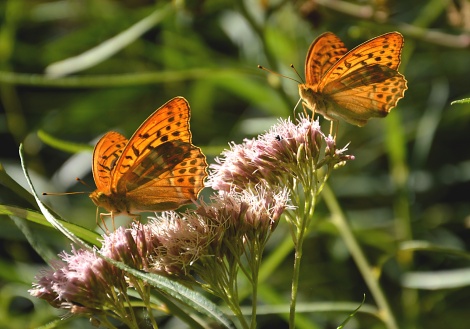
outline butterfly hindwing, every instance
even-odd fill
[[[329,95],[330,99],[340,106],[352,112],[350,115],[358,118],[377,117],[385,117],[403,96],[407,88],[405,79],[400,73],[386,66],[377,65],[363,67],[339,79],[332,82],[325,87],[324,93]]]
[[[192,149],[200,149],[189,143],[177,140],[164,143],[157,146],[143,158],[139,158],[129,171],[123,177],[122,181],[126,183],[126,191],[130,192],[137,189],[149,186],[163,186],[167,183],[161,181],[170,174],[173,178],[175,167],[188,160],[193,156]]]
[[[153,210],[157,211],[156,207],[161,207],[161,210],[177,208],[181,204],[189,203],[197,199],[197,195],[203,187],[203,182],[206,175],[205,169],[207,165],[205,158],[200,149],[193,145],[184,142],[173,141],[164,144],[172,144],[172,147],[164,146],[172,149],[173,156],[161,158],[158,154],[157,163],[162,161],[167,164],[163,167],[156,165],[148,167],[146,172],[133,182],[135,188],[128,191],[127,197],[135,207],[148,208],[148,204],[153,204]]]
[[[191,144],[191,147],[183,160],[173,167],[173,169],[164,173],[160,176],[162,180],[167,180],[172,186],[176,186],[184,191],[186,195],[190,196],[191,200],[194,200],[197,196],[198,191],[204,187],[204,180],[207,175],[205,169],[207,167],[207,163],[205,157],[199,148]]]

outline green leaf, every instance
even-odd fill
[[[81,54],[52,64],[46,67],[46,74],[51,77],[55,78],[60,77],[85,70],[96,65],[112,56],[119,51],[126,47],[131,43],[135,41],[159,23],[172,12],[172,6],[170,4],[162,8],[159,8],[143,19],[114,37],[107,40],[95,47]]]
[[[228,328],[234,328],[232,321],[230,321],[224,313],[220,311],[218,306],[201,294],[193,290],[189,289],[185,286],[177,282],[160,275],[149,273],[144,273],[128,267],[122,263],[109,259],[112,263],[114,265],[147,282],[154,287],[163,292],[199,312],[218,322]],[[165,295],[159,295],[159,299],[165,298]]]
[[[466,98],[464,99],[458,100],[451,102],[451,105],[457,104],[461,104],[470,103],[470,98]]]
[[[40,210],[46,219],[50,224],[73,242],[83,248],[93,252],[93,248],[87,244],[67,228],[58,221],[47,207],[42,203],[37,194],[35,190],[31,180],[28,174],[24,160],[23,151],[23,146],[21,143],[19,151],[21,162],[21,166],[25,175],[28,184],[31,189],[34,198]]]
[[[470,255],[469,253],[459,249],[453,248],[446,246],[441,246],[431,243],[427,241],[419,240],[411,240],[403,242],[399,245],[399,251],[402,252],[426,251],[428,252],[443,253],[459,257],[466,259],[470,259]]]
[[[348,323],[351,318],[355,316],[355,315],[358,311],[363,305],[365,301],[365,295],[364,293],[363,299],[361,303],[343,322],[337,329],[345,328],[343,327]]]
[[[20,197],[21,199],[25,200],[38,209],[37,205],[33,196],[25,189],[12,178],[8,174],[5,170],[1,163],[0,164],[0,184],[1,184],[9,189],[14,193]]]
[[[5,205],[0,205],[0,214],[19,217],[38,224],[48,227],[52,227],[51,223],[39,212],[18,207]],[[100,240],[101,236],[97,233],[86,228],[82,226],[58,219],[59,224],[60,223],[69,230],[75,235],[86,241],[98,247],[102,246]]]
[[[54,137],[41,130],[40,129],[37,133],[40,140],[53,148],[66,152],[75,154],[76,153],[84,151],[92,151],[92,146],[85,144],[74,143],[65,141]]]
[[[402,274],[401,281],[403,287],[414,289],[432,290],[453,289],[457,289],[470,286],[470,269],[466,268],[461,268],[459,269],[432,271],[412,271]]]

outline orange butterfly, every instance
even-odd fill
[[[97,188],[90,196],[93,202],[99,207],[105,208],[109,213],[99,216],[111,216],[114,220],[114,215],[124,213],[137,218],[136,212],[173,210],[196,199],[203,186],[203,182],[206,176],[207,162],[200,148],[192,145],[189,125],[190,109],[188,102],[182,97],[175,97],[162,106],[146,119],[129,140],[117,132],[109,132],[102,137],[95,147],[93,155],[93,175]]]
[[[385,117],[403,96],[407,86],[407,81],[397,70],[400,63],[400,56],[404,41],[402,35],[397,32],[388,33],[372,39],[356,47],[348,52],[344,44],[337,36],[330,32],[326,32],[318,37],[311,45],[308,51],[305,64],[306,84],[299,84],[299,93],[303,101],[304,106],[323,115],[328,120],[342,119],[351,124],[364,126],[371,117]]]

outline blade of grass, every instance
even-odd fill
[[[141,36],[160,22],[169,14],[172,12],[172,3],[156,10],[149,15],[126,30],[120,33],[114,37],[87,51],[77,56],[69,58],[59,62],[54,63],[46,67],[46,75],[53,78],[61,77],[73,73],[79,72],[89,68],[105,60],[124,48]]]

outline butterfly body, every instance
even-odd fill
[[[137,218],[137,212],[173,210],[184,204],[190,203],[196,199],[203,186],[207,164],[204,156],[200,149],[191,143],[191,134],[189,128],[190,109],[186,99],[177,96],[155,111],[137,130],[129,140],[117,132],[110,132],[104,135],[96,145],[93,155],[93,174],[97,189],[89,195],[93,202],[99,207],[105,208],[110,213],[104,214],[113,217],[118,214],[124,213]]]
[[[397,70],[400,63],[400,56],[404,38],[397,32],[388,33],[370,40],[362,44],[348,52],[341,40],[332,33],[328,32],[318,37],[311,45],[308,52],[305,65],[306,84],[299,84],[299,93],[303,101],[304,106],[315,112],[322,114],[327,120],[335,120],[342,119],[351,124],[363,126],[373,117],[385,117],[402,97],[407,88],[405,79]]]

